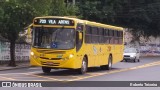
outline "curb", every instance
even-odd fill
[[[13,70],[17,69],[26,68],[33,67],[31,66],[19,66],[15,67],[4,67],[4,69],[0,69],[0,71]]]

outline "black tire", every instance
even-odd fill
[[[126,59],[125,62],[128,62]]]
[[[136,62],[136,58],[132,61]]]
[[[138,62],[140,62],[140,59],[138,59]]]
[[[99,67],[103,70],[110,70],[112,67],[112,56],[110,55],[108,59],[108,63],[109,64],[105,65]]]
[[[123,60],[119,61],[121,62],[125,61]]]
[[[88,65],[86,57],[84,57],[82,62],[81,67],[82,68],[78,69],[79,74],[85,74],[87,71]]]
[[[50,73],[51,72],[51,68],[47,67],[42,67],[42,71],[45,73]]]

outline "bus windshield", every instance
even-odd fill
[[[128,48],[123,51],[126,53],[136,53],[137,52],[135,48]]]
[[[70,49],[74,48],[75,44],[75,37],[74,39],[75,34],[75,30],[70,28],[56,28],[40,27],[35,27],[33,31],[33,47],[38,48],[42,48],[57,49]]]

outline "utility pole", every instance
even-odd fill
[[[75,5],[75,0],[72,0],[73,5]]]

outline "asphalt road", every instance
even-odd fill
[[[135,62],[120,62],[116,64],[114,64],[112,70],[106,71],[108,70],[102,70],[98,67],[94,68],[90,68],[88,72],[84,75],[80,75],[76,72],[72,70],[51,70],[53,71],[49,74],[44,74],[41,69],[40,67],[34,67],[19,69],[14,70],[0,71],[0,81],[60,81],[64,82],[81,81],[160,81],[160,57],[144,57],[146,58],[141,58],[141,61],[139,62],[133,63]],[[150,87],[149,89],[144,87],[142,88],[136,88],[139,90],[146,89],[144,90],[158,89],[156,90],[160,89],[160,88],[153,88],[153,89]],[[102,89],[109,88],[107,89],[117,90],[117,88],[112,87],[104,87],[100,89]],[[125,90],[135,90],[135,88],[131,88],[125,87]],[[73,87],[69,88],[70,87],[64,87],[64,88],[68,88],[67,90],[69,89],[74,90],[74,88]],[[80,89],[87,90],[87,87],[79,88],[81,87],[77,88]],[[56,90],[61,90],[62,88],[57,88],[56,86]],[[46,88],[46,90],[51,90],[53,89]],[[98,88],[92,88],[94,90]],[[118,89],[122,90],[120,89],[122,88],[118,88]],[[7,89],[9,90],[9,88]],[[33,89],[35,90],[35,88]],[[7,90],[6,88],[5,90]],[[122,89],[123,90],[123,87]]]

